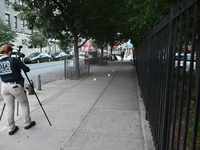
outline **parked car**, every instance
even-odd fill
[[[111,53],[105,52],[103,52],[103,56],[104,60],[109,60]]]
[[[69,59],[75,58],[74,57],[74,52],[70,51],[66,51],[67,57]]]
[[[191,54],[192,53],[188,53],[186,57],[186,71],[187,73],[190,69]],[[184,53],[181,53],[180,56],[180,69],[183,69],[184,63]],[[196,70],[196,53],[194,53],[194,57],[193,68],[194,73]],[[179,56],[177,52],[175,55],[175,66],[177,69],[178,65],[178,56]]]
[[[25,64],[32,63],[37,63],[46,62],[50,62],[51,60],[51,56],[46,53],[42,53],[36,52],[29,55],[29,56],[24,58],[24,62]]]
[[[81,52],[79,52],[79,56],[82,57],[86,56],[85,55],[85,53]]]
[[[64,52],[55,52],[54,54],[53,52],[51,56],[53,61],[63,60],[67,59],[68,55]]]
[[[98,51],[86,51],[85,54],[85,60],[84,58],[85,63],[89,63],[88,62],[92,64],[97,64],[98,63],[98,59],[102,56],[101,55]]]

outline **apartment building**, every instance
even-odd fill
[[[26,25],[26,21],[20,19],[19,14],[19,12],[14,11],[11,7],[10,3],[15,2],[19,2],[19,4],[23,5],[21,1],[15,0],[0,0],[0,17],[3,21],[4,19],[5,24],[10,25],[14,31],[16,31],[18,36],[17,37],[15,41],[12,43],[14,44],[13,48],[16,49],[17,49],[17,46],[23,46],[23,49],[22,47],[21,52],[25,54],[27,56],[32,53],[35,52],[40,52],[40,49],[30,49],[27,47],[28,37],[29,36],[31,35],[31,30],[28,29]],[[43,51],[47,51],[51,50],[52,51],[56,51],[57,45],[57,43],[53,42],[52,43],[52,39],[49,46],[45,48],[43,48]]]

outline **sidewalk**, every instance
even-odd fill
[[[28,130],[23,130],[23,122],[21,108],[19,111],[19,116],[16,116],[16,123],[19,127],[19,130],[13,136],[9,136],[7,131],[5,114],[4,114],[0,123],[0,149],[3,150],[154,150],[148,125],[144,118],[144,107],[141,98],[137,96],[139,92],[137,84],[137,79],[134,67],[130,62],[130,59],[125,58],[125,62],[121,63],[117,61],[109,61],[107,66],[92,66],[91,68],[90,75],[79,80],[58,80],[42,86],[42,90],[36,92],[49,119],[52,125],[50,126],[35,96],[36,95],[28,95],[31,111],[31,117],[37,123],[36,126]],[[0,103],[0,108],[3,108],[3,102]],[[97,81],[93,81],[95,77]]]

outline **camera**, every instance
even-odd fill
[[[20,45],[21,46],[17,46],[17,50],[16,57],[19,59],[26,57],[24,56],[26,55],[20,52],[22,50],[20,49],[24,47]]]
[[[20,52],[22,50],[20,49],[24,47],[20,45],[21,46],[17,46],[17,51]]]

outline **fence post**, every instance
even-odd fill
[[[161,140],[161,145],[160,149],[164,150],[168,150],[169,146],[169,138],[170,120],[170,113],[171,107],[170,109],[171,101],[171,95],[172,85],[173,71],[172,69],[174,64],[173,63],[171,60],[173,60],[176,44],[175,43],[176,38],[175,37],[177,33],[176,29],[177,25],[175,20],[172,19],[176,14],[178,11],[179,6],[174,6],[171,8],[170,17],[169,15],[170,24],[169,33],[168,46],[168,50],[167,67],[166,83],[165,86],[166,86],[164,100],[164,107],[162,123]]]
[[[91,63],[87,62],[88,70],[88,74],[90,74],[90,64]]]
[[[200,60],[198,59],[196,59],[197,62],[196,67],[197,71],[196,75],[197,79],[196,84],[196,94],[197,92],[196,98],[195,115],[193,129],[193,134],[192,145],[192,149],[196,149],[196,145],[198,132],[196,132],[200,129],[198,128],[199,122],[199,117],[200,113],[199,115],[200,109],[200,77],[199,79],[200,75]],[[197,30],[198,39],[196,36],[196,44],[195,42],[197,56],[195,57],[199,58],[200,54],[200,30]],[[198,9],[199,9],[199,5],[200,5],[198,2],[195,6],[195,11],[197,14],[195,15],[196,19],[199,14],[200,12]],[[199,29],[199,24],[198,22],[196,29]],[[200,20],[197,21],[200,22]],[[197,12],[198,10],[198,14]]]
[[[67,65],[66,63],[67,73],[67,78],[69,78],[69,71],[70,73],[69,66],[69,61],[68,60],[66,61]]]
[[[64,78],[66,81],[66,58],[64,61]]]
[[[147,111],[146,112],[146,120],[148,118],[148,114],[147,114],[149,109],[148,106],[148,101],[149,95],[148,97],[149,93],[149,83],[150,73],[151,69],[150,71],[151,67],[150,69],[151,59],[151,55],[152,41],[152,34],[149,39],[148,52],[148,56],[147,56],[149,61],[148,62],[147,66],[148,64],[147,69],[148,69],[147,72],[147,81],[146,86],[145,101],[145,106]]]

